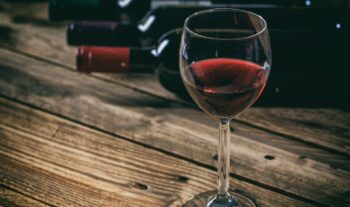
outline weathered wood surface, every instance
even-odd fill
[[[149,147],[156,148],[203,166],[208,166],[212,169],[215,163],[216,143],[217,129],[213,126],[207,126],[215,123],[200,112],[184,106],[162,100],[121,86],[117,87],[112,84],[86,75],[80,74],[5,50],[0,49],[0,87],[3,95],[28,103],[84,124],[125,138]],[[338,206],[348,201],[346,196],[350,185],[350,173],[340,168],[336,169],[327,164],[304,157],[300,154],[282,150],[275,146],[268,145],[246,138],[253,135],[242,124],[232,138],[233,176],[246,181],[301,200],[320,205]],[[345,165],[349,165],[349,159],[337,156]],[[303,145],[300,150],[311,151],[315,150]],[[184,114],[191,114],[193,119],[181,117]],[[262,131],[256,130],[259,135],[269,137]],[[283,140],[283,137],[275,137],[274,140]],[[327,155],[327,151],[319,152]],[[202,122],[197,122],[201,116]],[[273,159],[265,155],[272,155]]]
[[[37,4],[33,7],[16,6],[11,8],[6,4],[0,4],[0,43],[4,49],[0,49],[0,95],[26,103],[100,131],[167,154],[203,167],[212,171],[215,165],[216,143],[216,122],[207,118],[201,113],[192,109],[185,103],[160,87],[152,75],[97,75],[91,76],[78,74],[68,70],[74,70],[74,49],[66,46],[63,24],[54,24],[47,22],[45,5]],[[322,206],[349,206],[349,193],[350,189],[349,178],[349,113],[338,109],[297,109],[253,108],[239,118],[239,122],[234,123],[235,134],[232,138],[233,164],[231,176],[247,183],[255,188],[264,188],[273,193],[272,198],[258,197],[264,206],[287,206],[273,200],[276,196],[285,197],[289,195],[291,202],[307,202],[297,205],[304,206],[311,204]],[[25,162],[15,166],[25,171],[31,167]],[[77,184],[76,188],[86,191],[90,186]],[[115,202],[122,202],[116,194],[109,199]],[[139,205],[128,201],[125,206]],[[95,200],[85,204],[98,205]],[[57,202],[66,202],[61,199],[57,198]],[[99,195],[108,193],[102,190]],[[45,177],[49,174],[38,174]],[[71,185],[68,181],[63,185]],[[9,160],[8,165],[14,165]],[[54,182],[60,183],[60,178]],[[50,198],[52,203],[56,198]],[[56,203],[61,206],[66,203]],[[37,194],[33,190],[30,194]],[[112,205],[111,201],[105,205]],[[71,204],[77,201],[70,200]],[[12,118],[13,122],[19,121]],[[212,183],[215,178],[210,178]],[[172,103],[167,100],[176,101]]]
[[[253,108],[237,118],[240,121],[259,128],[283,135],[291,139],[300,141],[304,143],[320,147],[324,149],[348,155],[350,155],[350,116],[349,110],[331,109],[289,108],[290,109],[280,108]],[[1,19],[0,26],[5,34],[3,38],[0,37],[0,44],[9,46],[15,49],[35,56],[42,59],[54,62],[74,70],[75,60],[74,61],[75,49],[67,46],[65,39],[65,28],[63,23],[52,23],[48,22],[47,17],[46,4],[36,4],[30,7],[21,5],[12,6],[8,4],[3,4],[3,10],[0,14]],[[108,75],[94,74],[94,75],[112,82],[122,85],[173,101],[184,102],[169,92],[162,88],[153,75],[128,74],[127,76],[123,75]]]
[[[9,207],[28,206],[42,207],[46,207],[51,206],[46,204],[29,197],[18,192],[12,190],[7,187],[3,186],[0,186],[0,206],[5,207]]]
[[[5,99],[0,98],[0,113],[3,118],[0,122],[0,158],[2,165],[0,169],[2,177],[0,184],[10,187],[18,192],[29,193],[38,201],[58,206],[161,206],[176,201],[188,200],[192,195],[202,191],[211,189],[215,187],[215,172],[191,163],[125,140],[121,137],[109,135],[55,116],[46,113]],[[262,206],[314,206],[248,183],[232,177],[231,184],[241,190],[250,192]]]

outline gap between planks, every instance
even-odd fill
[[[55,207],[55,206],[44,201],[38,199],[31,196],[18,191],[8,186],[0,184],[0,205],[2,204],[7,207],[16,206],[14,207],[21,206],[27,206],[46,207]]]

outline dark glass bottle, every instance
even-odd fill
[[[113,73],[128,72],[135,73],[140,72],[149,73],[156,72],[160,81],[164,86],[168,90],[178,94],[183,94],[185,89],[182,83],[180,75],[178,73],[178,56],[179,44],[182,31],[181,29],[175,29],[165,34],[158,40],[157,44],[151,47],[145,48],[115,47],[95,47],[83,46],[78,48],[77,59],[77,70],[83,72],[108,72]]]
[[[212,7],[172,6],[163,6],[155,9],[147,13],[145,17],[141,19],[137,25],[129,25],[121,23],[111,22],[106,22],[99,24],[88,22],[76,22],[69,25],[67,32],[68,43],[71,45],[86,45],[125,46],[146,47],[154,45],[160,36],[171,29],[182,27],[185,20],[188,16],[197,11],[207,9]],[[322,31],[333,30],[340,26],[346,29],[346,19],[344,14],[335,9],[309,9],[301,8],[297,9],[277,8],[242,8],[240,9],[247,9],[264,17],[268,23],[270,29],[287,30],[303,30]]]
[[[347,67],[350,63],[348,58],[350,53],[348,31],[329,31],[321,34],[317,32],[308,31],[295,31],[287,32],[279,30],[270,30],[272,50],[274,55],[273,72],[270,77],[269,83],[259,103],[262,105],[266,104],[271,105],[302,105],[304,104],[311,105],[316,103],[322,105],[331,105],[336,100],[345,103],[349,103],[350,99],[346,92],[346,86],[348,74]],[[135,73],[139,72],[156,73],[161,84],[168,90],[182,97],[188,97],[179,73],[178,53],[181,34],[181,29],[176,29],[165,34],[160,38],[155,46],[144,48],[116,47],[89,47],[85,46],[78,49],[77,62],[77,67],[78,71],[87,72],[108,72],[115,73],[122,72]],[[323,41],[328,38],[333,41]]]
[[[336,7],[340,5],[343,0],[322,1],[318,0],[262,0],[248,0],[244,1],[240,0],[210,0],[214,3],[229,4],[227,3],[234,4],[238,4],[242,3],[247,4],[270,5],[293,7],[321,7]]]
[[[63,20],[107,20],[122,21],[130,23],[131,22],[135,22],[145,15],[150,9],[149,3],[146,1],[140,1],[136,2],[123,0],[50,0],[49,9],[49,16],[50,20],[58,21]]]
[[[141,6],[146,5],[152,8],[161,5],[169,5],[192,4],[196,4],[207,5],[207,6],[215,4],[228,5],[233,5],[237,6],[239,4],[253,5],[257,5],[265,7],[270,6],[274,6],[297,7],[336,7],[343,3],[343,2],[348,0],[334,0],[330,1],[326,0],[327,1],[321,0],[118,0],[121,2],[127,2],[128,4],[132,4],[136,6]]]

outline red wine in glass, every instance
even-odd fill
[[[241,193],[229,188],[230,156],[230,120],[253,104],[261,94],[265,86],[271,68],[272,60],[268,30],[265,20],[260,16],[248,11],[226,8],[218,8],[195,13],[186,19],[184,26],[179,53],[180,73],[187,90],[197,105],[209,115],[215,117],[219,122],[218,159],[217,168],[218,172],[217,181],[217,191],[211,191],[200,193],[185,203],[183,207],[257,207],[256,202],[245,192]]]
[[[267,78],[267,71],[262,67],[252,62],[238,59],[228,58],[214,58],[197,62],[188,66],[191,71],[192,76],[192,80],[185,80],[188,78],[184,78],[184,84],[194,100],[201,109],[214,116],[221,117],[232,117],[238,114],[255,102],[262,92],[265,86]]]

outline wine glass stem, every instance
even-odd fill
[[[219,133],[218,152],[218,175],[217,180],[218,196],[222,197],[226,197],[229,196],[228,190],[229,186],[229,180],[230,158],[230,129],[229,122],[230,124],[230,119],[220,119]]]

